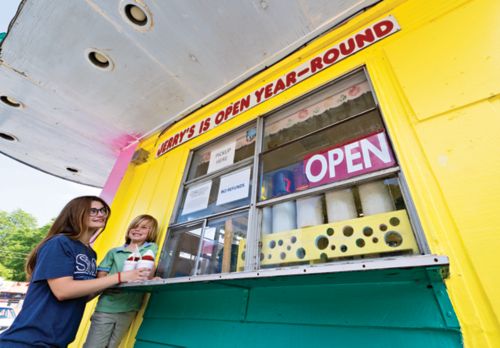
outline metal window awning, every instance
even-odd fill
[[[18,106],[0,103],[0,145],[0,152],[35,168],[72,181],[95,186],[103,185],[120,151],[132,143],[163,128],[216,98],[265,68],[272,65],[318,36],[378,2],[378,0],[309,1],[293,0],[226,0],[204,1],[200,0],[142,1],[125,0],[49,1],[23,0],[0,47],[0,96],[19,102]],[[126,9],[137,5],[146,12],[148,24],[141,26],[127,19]],[[109,65],[99,66],[102,55],[109,58]]]

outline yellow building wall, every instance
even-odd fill
[[[123,243],[124,233],[129,221],[138,214],[148,213],[157,217],[160,223],[162,245],[175,202],[189,153],[193,149],[285,104],[354,69],[365,65],[377,97],[400,164],[406,179],[432,253],[447,255],[450,259],[450,277],[446,281],[450,297],[460,322],[466,347],[500,347],[500,279],[496,271],[496,252],[500,247],[500,215],[496,211],[500,196],[500,111],[500,25],[500,0],[461,1],[457,0],[386,0],[311,43],[304,48],[176,124],[163,134],[151,137],[140,145],[151,153],[148,162],[140,165],[130,165],[112,205],[112,214],[108,227],[94,247],[102,258],[108,249]],[[400,31],[313,76],[275,97],[255,107],[214,129],[155,159],[156,147],[170,136],[261,87],[375,21],[392,14],[401,27]],[[81,346],[89,325],[88,319],[96,303],[90,303],[73,347]],[[142,317],[140,313],[124,346],[132,347]]]

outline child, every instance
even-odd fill
[[[143,294],[139,292],[111,291],[103,293],[100,297],[94,313],[91,319],[91,324],[84,347],[94,348],[105,347],[118,347],[123,337],[128,330],[142,304]],[[125,263],[129,269],[131,263],[142,263],[136,259],[153,259],[159,247],[154,243],[157,234],[158,224],[155,218],[149,215],[141,215],[133,219],[128,228],[125,238],[126,242],[124,246],[111,249],[97,268],[99,278],[112,274],[123,271]],[[153,268],[148,279],[152,279],[154,272]]]
[[[66,347],[75,337],[87,301],[96,293],[122,282],[147,280],[147,269],[137,269],[96,279],[96,254],[89,244],[91,237],[105,228],[111,210],[104,200],[95,196],[83,196],[71,200],[63,209],[52,225],[47,235],[30,254],[27,259],[26,270],[30,283],[23,308],[9,329],[0,335],[0,347]]]

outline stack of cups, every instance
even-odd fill
[[[154,266],[154,261],[155,257],[154,253],[150,250],[148,250],[141,258],[137,263],[137,268],[145,268],[149,269],[150,272],[150,274]]]
[[[137,260],[141,257],[140,256],[136,256],[135,252],[134,254],[133,252],[124,263],[122,271],[124,272],[136,269],[137,264]]]
[[[133,253],[129,257],[124,263],[122,271],[123,272],[141,268],[147,268],[151,272],[154,266],[154,262],[155,256],[151,250],[147,250],[145,254],[141,256],[139,252]]]

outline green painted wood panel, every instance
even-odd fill
[[[154,341],[167,343],[166,347],[215,347],[219,348],[228,347],[344,347],[354,348],[359,347],[384,348],[393,347],[404,348],[457,347],[461,345],[461,337],[459,333],[453,333],[445,331],[429,329],[407,330],[392,328],[349,327],[294,325],[267,323],[232,322],[222,321],[182,320],[156,320],[148,322],[147,328],[143,330],[141,340],[137,341],[135,347],[153,347],[149,345],[143,345],[143,339],[147,343]]]
[[[223,287],[218,289],[205,289],[201,291],[188,290],[182,291],[168,292],[168,296],[164,293],[154,294],[150,300],[147,317],[154,318],[188,318],[205,319],[228,320],[240,320],[242,315],[242,311],[246,309],[247,304],[248,290],[244,289]],[[161,309],[170,308],[176,310],[166,311]],[[155,308],[156,310],[149,310],[149,308]]]
[[[137,336],[136,347],[360,347],[462,347],[462,336],[443,283],[437,269],[414,269],[400,272],[375,271],[365,272],[353,272],[343,275],[317,275],[308,277],[298,276],[277,280],[240,280],[227,283],[189,284],[164,289],[152,294],[143,322]]]
[[[436,315],[436,308],[433,291],[424,284],[410,283],[390,283],[388,284],[370,284],[370,286],[336,285],[329,284],[325,285],[277,288],[260,288],[252,289],[248,309],[247,319],[251,321],[261,321],[263,317],[268,321],[285,323],[289,322],[293,323],[337,325],[378,326],[382,327],[391,326],[395,323],[400,327],[430,327],[443,328],[445,324],[440,315]],[[413,311],[411,316],[407,315],[409,310]],[[418,305],[414,302],[418,298]],[[377,313],[382,315],[373,315]]]

